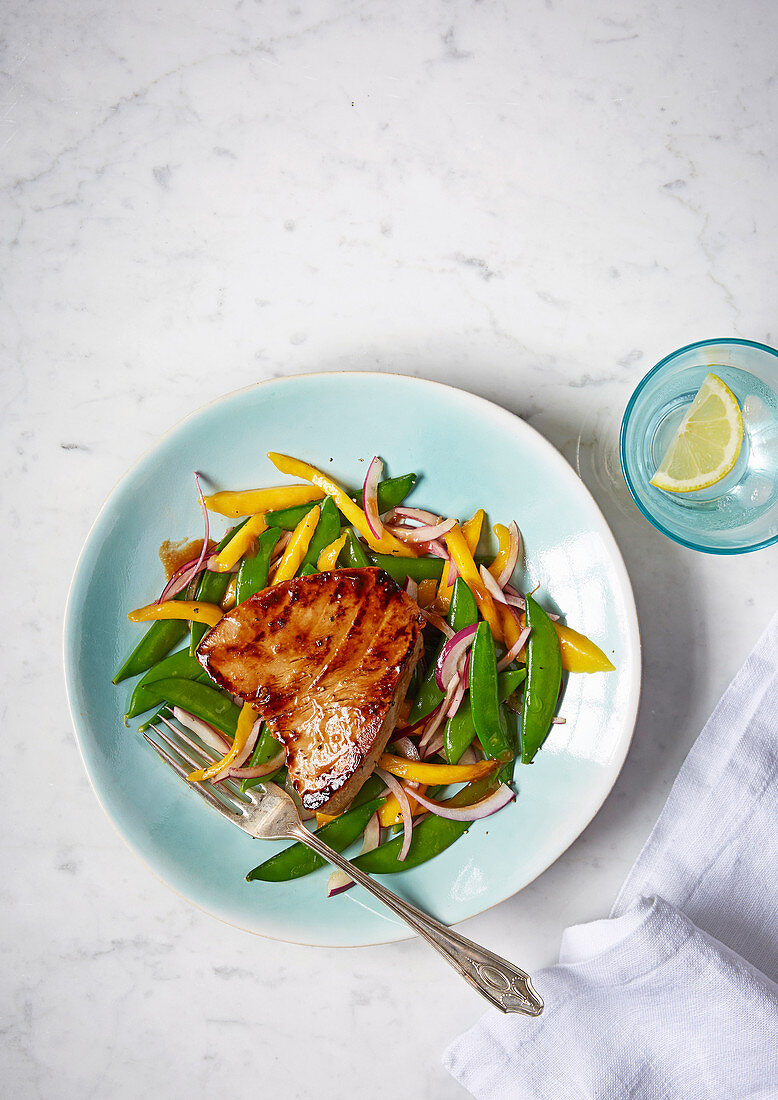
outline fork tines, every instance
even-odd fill
[[[160,716],[160,720],[167,728],[167,733],[155,725],[153,738],[144,732],[144,738],[164,761],[185,781],[193,769],[209,767],[219,758],[211,747],[205,744],[189,730]],[[240,805],[251,801],[233,780],[225,779],[218,783],[204,782],[190,784],[208,803],[221,812],[240,813]]]

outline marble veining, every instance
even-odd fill
[[[401,6],[386,0],[311,0],[298,4],[186,2],[96,5],[11,2],[5,5],[0,53],[0,432],[2,501],[9,571],[0,709],[7,761],[2,816],[0,1048],[7,1091],[18,1097],[233,1096],[248,1083],[289,1100],[365,1095],[368,1081],[402,1096],[447,1100],[465,1095],[438,1064],[441,1049],[481,1011],[481,1002],[419,942],[351,951],[307,949],[251,938],[192,909],[153,878],[116,836],[91,793],[74,744],[60,672],[61,613],[78,551],[102,500],[125,469],[175,421],[220,393],[283,374],[334,369],[391,370],[445,381],[488,397],[527,419],[558,447],[592,489],[619,541],[635,588],[645,648],[643,701],[632,750],[611,797],[586,831],[558,862],[520,895],[467,923],[465,932],[532,970],[553,961],[565,925],[604,915],[658,813],[683,756],[776,605],[775,550],[731,561],[698,556],[663,539],[639,517],[614,475],[613,446],[622,408],[640,376],[666,352],[698,338],[732,335],[776,343],[774,295],[778,233],[775,187],[778,12],[762,1],[656,4],[551,0],[533,5],[465,0]],[[52,814],[32,813],[33,797],[45,800]]]

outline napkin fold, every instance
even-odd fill
[[[693,1100],[778,1097],[778,666],[778,619],[776,615],[711,716],[683,765],[657,823],[618,896],[609,918],[565,930],[558,964],[535,975],[535,983],[547,1006],[536,1020],[490,1012],[444,1052],[444,1066],[479,1100],[531,1097],[535,1100]]]

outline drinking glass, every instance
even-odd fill
[[[695,342],[667,356],[643,378],[629,401],[621,425],[619,447],[621,466],[627,486],[637,506],[655,527],[674,540],[693,549],[724,555],[760,549],[778,541],[778,351],[766,345],[742,339],[720,339]],[[744,435],[740,453],[732,471],[713,486],[696,492],[676,493],[665,491],[650,484],[669,443],[708,373],[717,374],[735,395],[742,414]]]

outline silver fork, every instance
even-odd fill
[[[244,792],[232,781],[226,780],[216,785],[205,783],[188,784],[212,808],[255,839],[291,839],[301,842],[330,863],[341,869],[390,909],[442,955],[451,966],[494,1006],[503,1012],[539,1016],[543,1010],[543,1002],[534,989],[529,975],[506,960],[462,936],[391,892],[332,849],[304,826],[293,799],[274,783],[267,783]],[[155,727],[156,740],[144,733],[145,738],[163,760],[184,780],[193,767],[199,768],[212,764],[217,757],[211,748],[194,739],[188,730],[184,731],[163,718],[168,734]]]

